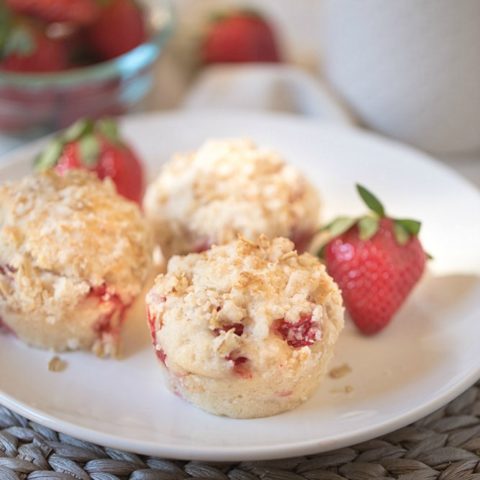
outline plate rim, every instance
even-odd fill
[[[47,427],[96,444],[142,454],[188,460],[200,460],[231,461],[276,459],[324,452],[351,445],[383,435],[416,421],[448,403],[470,387],[480,378],[480,365],[472,368],[455,384],[438,397],[432,399],[413,409],[371,428],[363,428],[339,435],[325,443],[321,437],[317,439],[271,446],[240,447],[226,446],[175,446],[161,445],[152,441],[130,440],[120,436],[106,433],[81,426],[69,421],[59,419],[25,403],[14,399],[0,388],[0,403],[14,412]],[[204,122],[209,120],[205,117],[222,116],[265,121],[286,121],[336,131],[363,138],[400,151],[410,156],[414,155],[416,159],[453,176],[480,199],[480,192],[474,184],[447,165],[434,159],[429,155],[410,146],[352,126],[331,124],[314,119],[288,114],[253,112],[234,110],[207,109],[190,111],[151,112],[126,116],[121,119],[122,125],[134,122],[176,119],[201,117]],[[23,156],[39,148],[49,137],[45,137],[17,148],[3,155],[0,165],[0,172],[10,168]]]
[[[64,420],[60,420],[51,415],[45,414],[38,410],[12,398],[0,389],[0,404],[14,412],[32,421],[51,429],[103,447],[108,447],[138,454],[165,458],[169,459],[203,461],[223,461],[227,462],[272,460],[307,455],[318,454],[350,446],[382,436],[404,427],[421,419],[441,408],[473,386],[480,378],[480,366],[468,374],[465,379],[449,390],[445,394],[422,405],[378,426],[343,434],[324,444],[321,438],[316,440],[271,446],[253,447],[215,447],[213,455],[213,447],[198,445],[194,447],[186,446],[179,447],[161,446],[151,441],[130,440],[114,435],[102,433]]]

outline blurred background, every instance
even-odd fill
[[[70,0],[42,1],[57,7],[47,11],[41,0],[3,0],[0,13],[0,151],[5,151],[28,139],[66,127],[79,118],[171,109],[232,108],[289,112],[347,126],[355,125],[412,145],[430,153],[453,165],[472,180],[480,183],[480,80],[480,1],[406,0],[397,3],[374,0],[198,0],[109,0],[101,10],[91,10],[93,0]]]

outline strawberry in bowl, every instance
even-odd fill
[[[98,54],[100,58],[108,60],[119,56],[133,49],[143,43],[146,39],[147,35],[145,23],[142,11],[137,3],[132,0],[111,0],[105,2],[97,19],[86,29],[86,35],[90,48]]]
[[[90,63],[115,58],[136,48],[147,40],[147,23],[144,17],[144,12],[137,0],[105,0],[101,2],[94,0],[7,0],[6,6],[2,7],[3,29],[8,32],[17,21],[34,23],[37,28],[46,37],[53,39],[60,37],[71,43],[72,39],[83,39],[84,49],[88,50]],[[70,59],[69,67],[75,67],[75,56]],[[37,72],[36,67],[32,65],[31,72]],[[64,70],[63,66],[54,70]],[[123,35],[117,35],[120,30]],[[0,65],[4,69],[3,61]],[[19,71],[28,71],[21,68]]]
[[[330,238],[320,251],[328,271],[340,287],[346,308],[357,327],[363,334],[375,334],[388,325],[396,313],[404,303],[423,274],[428,256],[425,252],[418,237],[421,225],[418,221],[410,219],[396,219],[388,216],[381,202],[370,192],[358,184],[357,191],[371,212],[359,218],[339,217],[324,227]]]
[[[45,33],[40,27],[33,22],[22,19],[16,19],[11,21],[11,25],[4,34],[2,52],[1,69],[6,71],[27,72],[51,72],[60,71],[66,69],[68,65],[68,56],[66,46],[62,41],[50,38]]]
[[[123,114],[137,108],[145,98],[153,84],[153,67],[172,30],[172,8],[169,0],[10,0],[0,3],[0,133],[35,136],[64,128],[83,117],[96,118]]]
[[[86,169],[95,172],[100,179],[110,177],[114,183],[119,194],[132,201],[140,203],[142,198],[144,187],[144,177],[142,165],[138,157],[130,146],[121,138],[115,121],[111,119],[103,119],[96,121],[85,119],[79,121],[50,141],[46,147],[36,158],[34,164],[35,170],[42,171],[53,169],[61,175],[72,169]]]

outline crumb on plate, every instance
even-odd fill
[[[63,360],[59,357],[55,356],[49,361],[48,366],[49,371],[54,372],[60,372],[64,371],[67,367],[68,366],[67,362]]]
[[[333,379],[339,379],[344,377],[344,376],[349,374],[352,370],[350,366],[345,363],[337,367],[332,368],[329,373],[329,377]]]

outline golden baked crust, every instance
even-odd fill
[[[236,239],[238,234],[254,241],[261,233],[271,238],[282,236],[291,238],[311,235],[317,229],[319,220],[319,199],[316,190],[296,168],[288,164],[275,152],[258,146],[249,139],[208,140],[196,152],[176,156],[162,168],[159,176],[147,189],[144,206],[147,217],[155,227],[157,240],[167,258],[174,254],[181,254],[199,251],[212,244],[224,244]]]
[[[24,268],[32,267],[66,276],[84,279],[94,286],[105,282],[113,286],[121,286],[128,291],[129,284],[133,285],[133,294],[138,293],[138,284],[150,262],[150,252],[149,235],[140,211],[133,202],[124,201],[116,194],[113,184],[108,180],[101,182],[94,175],[83,170],[73,170],[62,177],[52,172],[26,177],[18,182],[10,182],[0,187],[0,213],[1,222],[0,239],[2,247],[0,251],[0,263],[8,263],[17,269],[23,264]]]
[[[309,254],[298,255],[293,249],[292,242],[282,237],[271,241],[262,235],[256,243],[242,238],[225,246],[214,247],[207,252],[180,257],[176,256],[169,261],[167,273],[158,277],[146,300],[155,345],[166,365],[174,389],[188,400],[213,413],[241,418],[271,415],[295,407],[311,395],[325,372],[339,334],[343,327],[343,310],[340,292],[317,258]]]
[[[0,309],[0,316],[19,336],[30,343],[45,347],[58,349],[89,348],[92,341],[91,331],[75,332],[77,327],[91,328],[92,324],[99,315],[107,316],[118,304],[129,305],[140,292],[151,264],[152,236],[150,229],[137,206],[116,194],[113,184],[108,180],[101,182],[94,174],[81,170],[73,170],[61,177],[52,171],[30,176],[0,186]],[[67,334],[55,336],[55,331],[60,329],[60,323]]]

